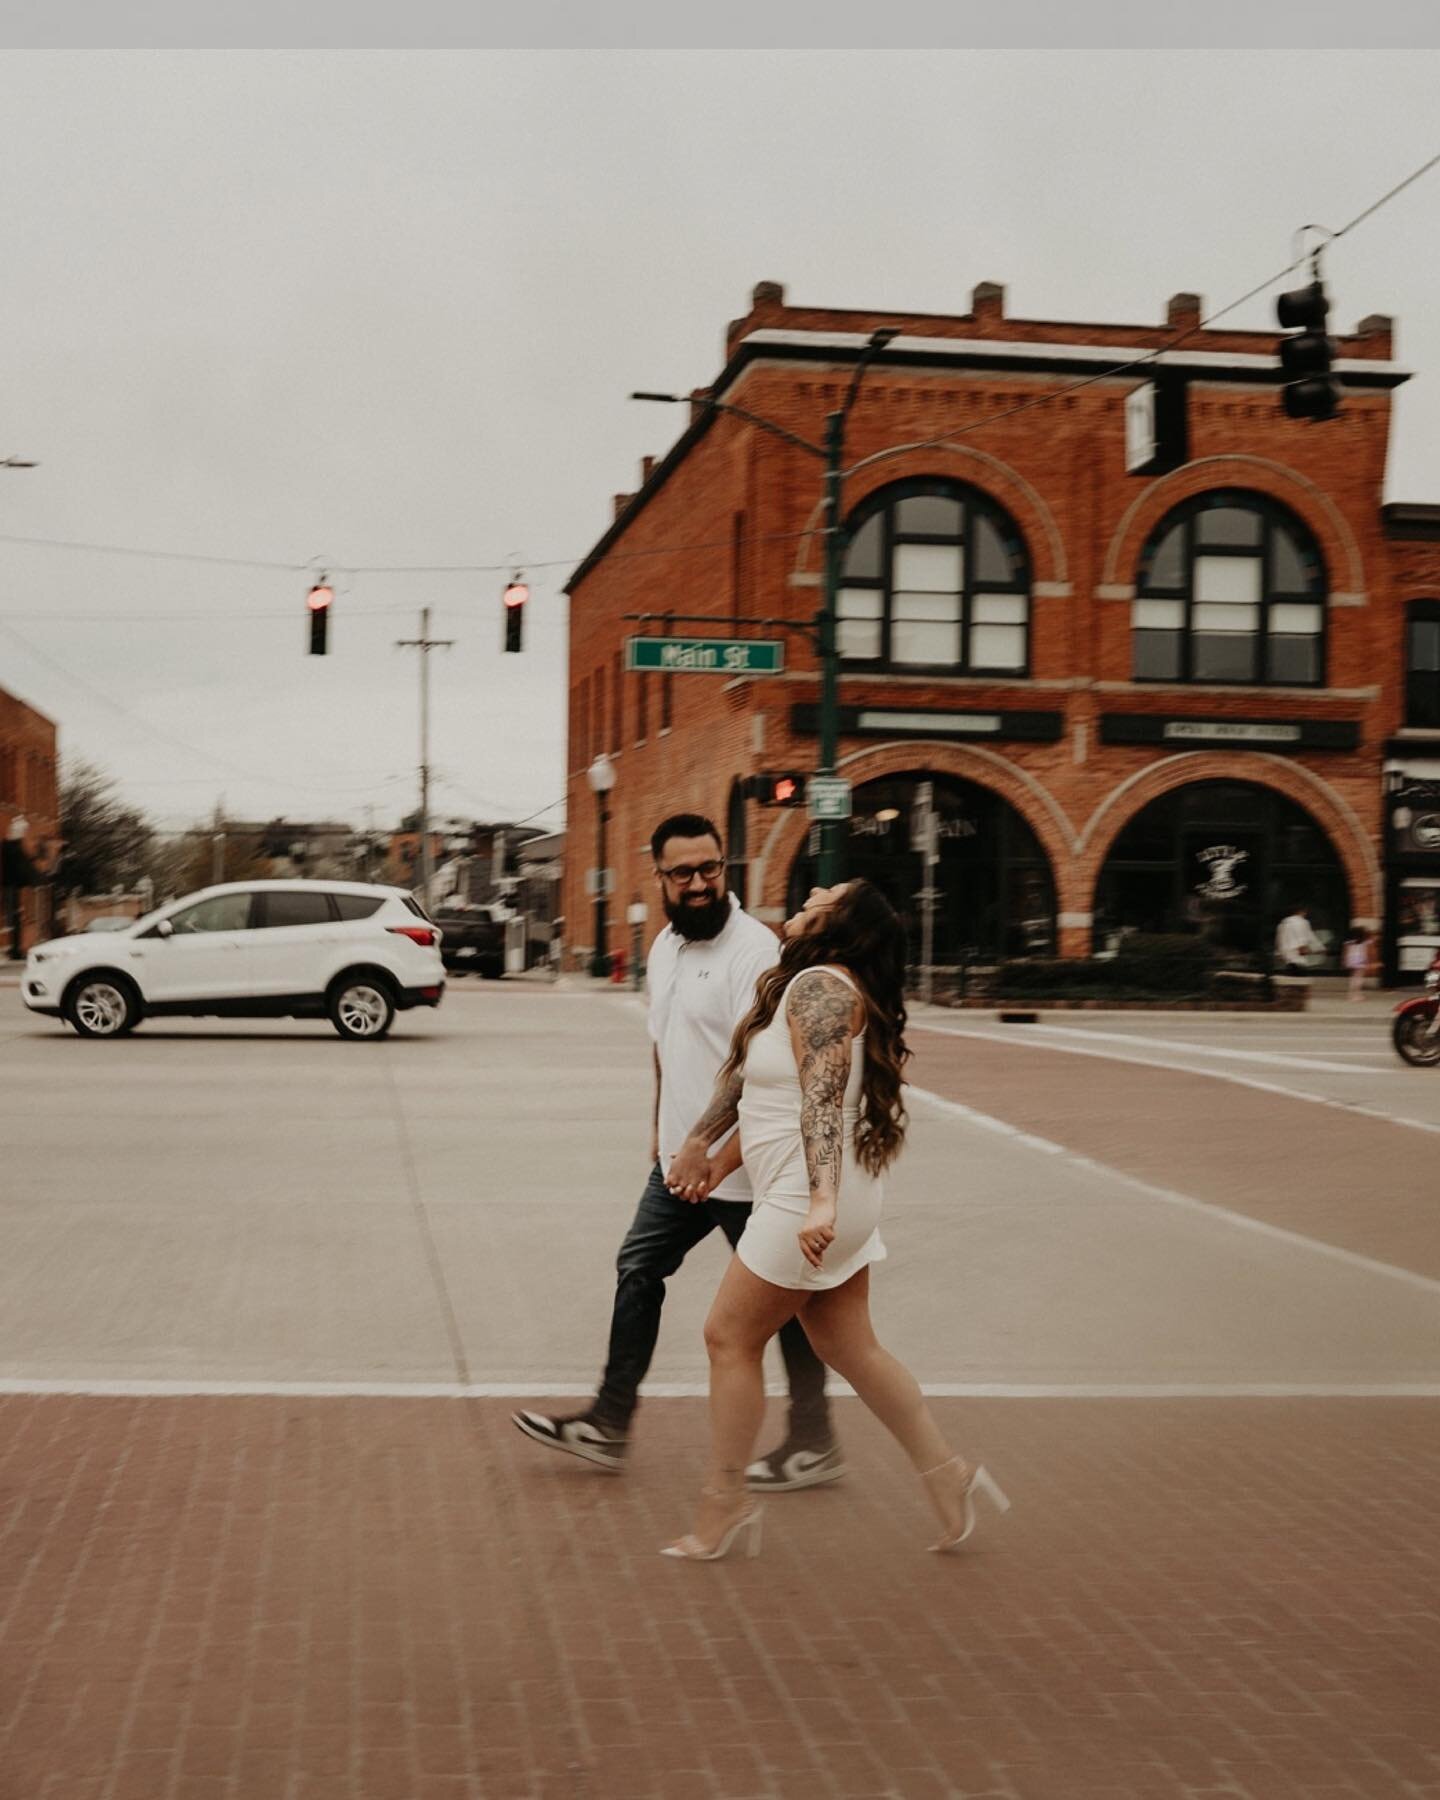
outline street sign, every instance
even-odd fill
[[[689,672],[712,673],[730,676],[781,673],[784,668],[784,644],[781,640],[669,637],[631,637],[626,640],[626,666],[628,670],[642,672]]]
[[[852,785],[847,779],[835,777],[811,776],[807,788],[808,812],[810,819],[818,821],[835,821],[848,819],[852,812]]]

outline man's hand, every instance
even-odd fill
[[[666,1177],[666,1185],[671,1193],[692,1203],[698,1203],[706,1198],[714,1184],[714,1172],[706,1145],[690,1137],[672,1161]]]

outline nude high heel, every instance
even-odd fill
[[[728,1528],[713,1548],[707,1550],[692,1533],[677,1542],[661,1549],[660,1554],[674,1559],[705,1561],[722,1560],[742,1537],[744,1554],[749,1558],[755,1558],[760,1552],[763,1508],[753,1501]],[[705,1488],[701,1493],[707,1498],[727,1498],[726,1494]]]
[[[941,1539],[928,1548],[935,1553],[948,1553],[956,1550],[972,1535],[976,1522],[976,1494],[983,1494],[999,1513],[1008,1512],[1011,1502],[983,1465],[978,1465],[972,1471],[963,1491],[964,1523],[960,1532],[952,1537]],[[958,1465],[964,1467],[964,1459],[956,1456],[930,1470],[921,1472],[922,1481]]]

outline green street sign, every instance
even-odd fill
[[[841,821],[852,816],[852,785],[846,778],[811,776],[807,784],[807,804],[809,817],[816,822]]]
[[[673,637],[631,637],[626,640],[626,668],[631,671],[650,672],[698,672],[732,676],[780,673],[784,667],[784,643],[778,640],[732,639],[708,639]]]

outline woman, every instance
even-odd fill
[[[904,938],[900,922],[880,892],[865,879],[811,892],[801,912],[786,922],[780,964],[760,978],[754,1007],[738,1028],[712,1102],[668,1172],[671,1191],[699,1199],[743,1156],[756,1198],[753,1210],[710,1312],[705,1333],[711,1368],[712,1456],[693,1531],[661,1553],[685,1559],[716,1560],[741,1541],[752,1556],[760,1548],[760,1506],[745,1493],[745,1472],[764,1413],[762,1350],[778,1329],[797,1313],[819,1357],[845,1379],[907,1452],[941,1524],[937,1551],[954,1550],[974,1528],[974,1497],[981,1491],[1002,1511],[1009,1503],[989,1475],[949,1450],[911,1374],[876,1341],[869,1315],[869,1265],[886,1255],[879,1233],[883,1173],[903,1142]],[[712,1158],[708,1149],[740,1124]]]

